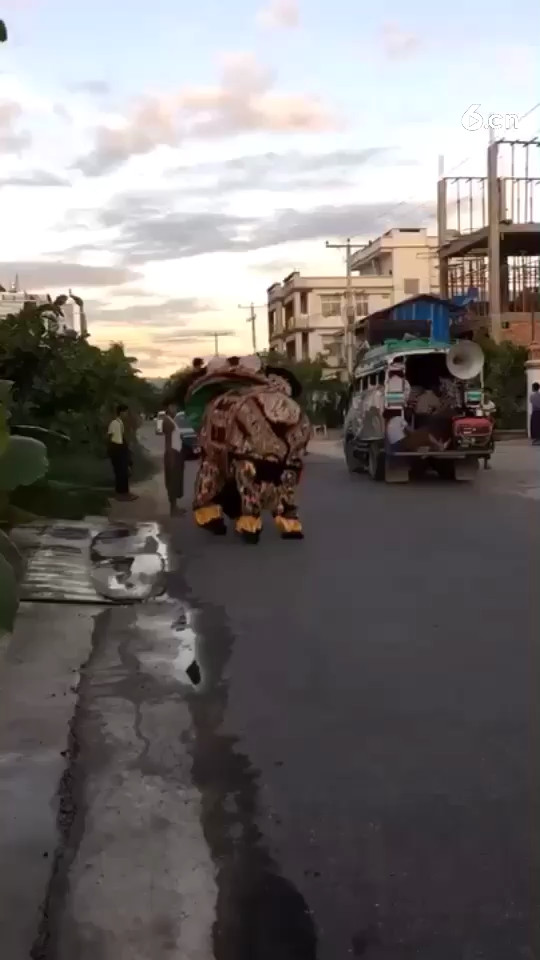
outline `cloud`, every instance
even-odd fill
[[[87,176],[100,176],[116,169],[133,156],[147,154],[160,145],[175,146],[188,138],[217,138],[264,131],[281,133],[316,132],[336,128],[336,121],[318,99],[302,95],[277,94],[273,92],[274,76],[249,53],[223,57],[221,81],[217,86],[186,88],[171,96],[144,98],[135,104],[128,118],[121,118],[116,126],[101,126],[96,130],[94,147],[89,154],[78,161],[77,165]]]
[[[304,189],[338,188],[347,185],[345,175],[375,159],[381,164],[387,157],[388,163],[392,163],[392,148],[375,147],[356,150],[346,149],[316,154],[306,154],[291,152],[281,154],[270,152],[264,154],[241,156],[222,162],[176,167],[171,174],[180,176],[179,191],[191,196],[200,195],[233,193],[251,190],[285,191],[289,192]]]
[[[289,260],[272,260],[258,264],[254,264],[249,267],[250,271],[259,274],[277,276],[277,275],[285,277],[293,271],[297,271],[304,274],[309,268],[306,263],[295,262],[293,263]]]
[[[97,97],[105,96],[111,93],[111,86],[107,81],[99,80],[83,80],[68,84],[68,89],[74,92],[79,92]]]
[[[270,0],[267,5],[260,10],[257,19],[261,26],[272,29],[279,28],[291,29],[299,26],[299,9],[297,0]]]
[[[120,196],[100,212],[98,226],[116,230],[116,238],[109,240],[109,247],[131,264],[177,259],[211,253],[252,251],[285,243],[343,236],[372,236],[383,231],[391,223],[396,225],[418,223],[418,204],[400,204],[398,213],[395,203],[348,204],[337,206],[324,205],[309,210],[283,209],[269,217],[241,216],[220,211],[186,212],[171,210],[170,194],[137,194]],[[429,219],[434,211],[434,204],[426,204],[423,219]]]
[[[421,45],[418,35],[405,31],[397,24],[393,22],[389,22],[384,25],[382,29],[382,43],[385,54],[389,60],[402,60],[414,55],[417,52]]]
[[[187,324],[189,320],[180,320],[180,317],[211,311],[213,306],[193,297],[175,298],[156,303],[139,303],[121,308],[106,308],[94,309],[92,323],[111,323],[145,325],[149,324],[162,326],[173,323],[179,325]]]
[[[173,331],[167,334],[158,334],[153,339],[153,343],[170,344],[176,343],[191,344],[200,343],[211,339],[216,336],[223,337],[237,336],[239,331],[214,328],[210,329],[201,329],[193,328]]]
[[[13,101],[5,100],[0,100],[0,153],[18,153],[30,146],[32,139],[30,135],[27,131],[20,131],[16,129],[16,124],[22,114],[22,110],[21,106]]]
[[[9,175],[0,179],[0,187],[65,187],[71,185],[69,180],[47,171],[37,169],[22,173]]]
[[[93,287],[104,287],[124,283],[140,276],[126,267],[89,266],[73,263],[54,261],[19,261],[7,262],[0,262],[0,278],[4,278],[4,284],[9,283],[14,276],[18,275],[21,286],[31,292],[60,288]]]

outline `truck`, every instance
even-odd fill
[[[472,480],[478,471],[480,461],[489,459],[493,449],[493,422],[483,409],[484,399],[483,377],[484,355],[479,345],[470,341],[438,342],[430,338],[416,338],[411,336],[396,340],[389,339],[374,347],[366,346],[358,357],[349,392],[344,427],[344,455],[349,472],[366,472],[376,482],[406,482],[413,476],[433,470],[443,479]],[[414,430],[415,413],[411,395],[437,382],[443,383],[452,400],[446,408],[447,441],[438,448],[424,446],[414,450],[403,450],[388,443],[387,424],[392,417],[399,416]]]

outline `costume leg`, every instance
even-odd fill
[[[215,501],[222,487],[222,476],[218,465],[207,458],[203,457],[200,463],[196,479],[193,507],[195,521],[197,525],[217,535],[224,535],[227,531],[222,509]]]
[[[233,461],[233,471],[241,501],[241,513],[236,522],[236,531],[242,535],[247,542],[257,543],[262,529],[261,510],[261,486],[257,479],[256,468],[252,461],[238,459]]]
[[[298,485],[300,477],[300,465],[287,465],[282,473],[280,485],[278,489],[278,497],[277,510],[275,514],[275,523],[284,539],[303,539],[303,532],[302,525],[299,519],[296,498]]]

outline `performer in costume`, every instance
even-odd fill
[[[279,367],[268,367],[262,371],[257,357],[229,364],[209,365],[207,374],[192,385],[186,400],[186,411],[199,431],[202,456],[195,487],[194,510],[196,523],[219,536],[227,532],[225,516],[235,519],[237,532],[248,542],[257,543],[262,529],[262,513],[266,508],[270,511],[283,538],[303,538],[303,531],[298,515],[296,497],[305,451],[311,433],[309,421],[297,402],[301,392],[300,384],[291,372]]]

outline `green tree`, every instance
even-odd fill
[[[484,337],[480,342],[485,355],[484,377],[485,385],[492,393],[498,412],[498,422],[500,426],[509,429],[525,426],[527,403],[525,366],[528,356],[528,350],[509,341],[497,345],[490,338]]]
[[[105,424],[118,403],[126,403],[135,414],[156,412],[157,391],[139,375],[134,358],[126,355],[122,344],[112,344],[106,351],[91,345],[85,337],[60,332],[50,316],[59,316],[65,298],[57,298],[56,302],[43,305],[27,304],[19,314],[9,316],[0,323],[0,377],[13,381],[13,422],[39,426],[69,434],[74,443],[87,445],[97,450],[104,446]]]

